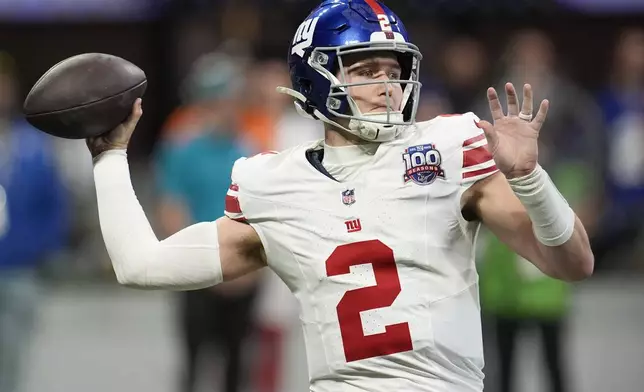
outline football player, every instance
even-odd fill
[[[521,105],[514,86],[506,84],[508,103],[505,113],[494,88],[487,91],[494,124],[479,120],[473,113],[437,117],[421,124],[414,121],[419,89],[418,72],[422,57],[397,15],[376,0],[330,0],[322,2],[299,27],[288,51],[292,88],[280,90],[292,96],[300,113],[325,123],[324,139],[278,153],[267,153],[235,162],[224,216],[216,221],[194,224],[161,241],[156,237],[136,197],[129,175],[126,147],[143,110],[138,99],[128,120],[110,133],[87,141],[93,157],[101,229],[120,284],[147,289],[189,290],[214,285],[267,266],[280,276],[300,302],[309,369],[311,392],[358,391],[481,391],[483,387],[483,357],[477,279],[474,258],[476,236],[481,222],[519,254],[550,276],[574,282],[592,275],[594,260],[583,225],[538,163],[537,139],[548,110],[548,101],[542,102],[533,117],[532,86],[524,85]]]

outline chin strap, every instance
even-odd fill
[[[304,117],[316,120],[320,120],[333,126],[355,135],[365,140],[372,142],[382,142],[394,139],[400,133],[399,126],[391,125],[376,123],[355,119],[351,119],[348,128],[322,114],[319,110],[314,108],[312,113],[305,110],[307,98],[304,95],[292,89],[279,86],[275,89],[279,93],[286,94],[294,98],[294,104],[297,112]],[[391,128],[394,127],[398,129],[391,133],[392,137],[384,139],[379,139],[381,129],[386,128]],[[381,117],[386,119],[388,113],[380,113],[376,114],[368,115],[374,117]],[[388,114],[390,118],[394,116],[395,120],[402,119],[402,114],[396,113],[394,114]]]

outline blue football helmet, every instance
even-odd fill
[[[400,132],[400,126],[414,124],[421,85],[419,81],[419,67],[422,56],[417,47],[410,43],[406,30],[401,21],[391,10],[376,0],[325,0],[313,11],[298,28],[289,50],[288,62],[293,89],[281,87],[277,90],[291,95],[300,114],[329,123],[368,141],[385,141],[394,139]],[[352,53],[377,52],[390,51],[396,55],[402,71],[400,79],[375,80],[371,82],[347,83],[343,65],[343,57]],[[350,86],[368,84],[397,84],[403,87],[403,99],[401,107],[393,107],[388,95],[386,112],[371,114],[362,114],[347,90]],[[337,118],[349,119],[348,126],[338,124]]]

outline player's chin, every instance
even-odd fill
[[[398,111],[391,109],[385,106],[381,107],[378,107],[371,110],[365,113],[366,114],[377,115],[381,114],[394,113],[398,113]]]

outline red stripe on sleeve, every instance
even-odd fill
[[[238,214],[238,213],[242,213],[238,198],[233,196],[227,195],[226,194],[225,201],[225,210],[228,212]]]
[[[465,147],[472,144],[485,139],[485,134],[481,133],[482,134],[478,135],[475,137],[465,140],[463,144],[463,147]]]
[[[491,154],[488,150],[486,145],[470,150],[465,150],[463,153],[463,168],[465,168],[476,165],[481,164],[490,160],[493,159]]]
[[[496,165],[492,165],[492,166],[474,171],[468,172],[463,173],[463,179],[474,177],[485,174],[490,173],[497,170],[497,169]]]

